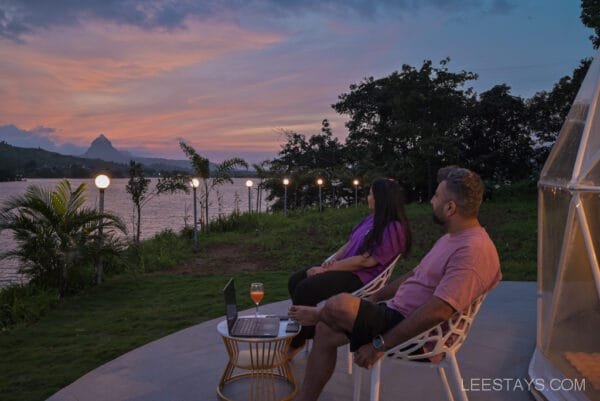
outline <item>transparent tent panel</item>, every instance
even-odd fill
[[[544,187],[540,188],[541,206],[540,214],[542,222],[540,244],[542,252],[539,267],[539,278],[543,295],[542,324],[545,330],[547,329],[550,319],[553,292],[555,288],[565,228],[567,224],[567,218],[569,207],[572,197],[570,192],[556,187]]]
[[[539,185],[539,243],[538,278],[542,296],[539,306],[538,344],[529,371],[531,378],[544,377],[550,380],[549,371],[554,376],[562,374],[567,378],[588,378],[584,399],[600,400],[600,379],[598,372],[593,370],[600,362],[600,273],[597,260],[600,256],[600,114],[598,96],[600,89],[600,51],[590,67],[562,129],[541,173]],[[581,400],[579,396],[564,391],[559,394],[552,394],[552,400]],[[546,362],[535,358],[539,351]]]
[[[590,192],[580,194],[581,201],[586,218],[587,225],[590,232],[592,241],[597,258],[600,258],[600,193],[588,193]]]
[[[540,181],[547,182],[568,183],[572,177],[576,159],[580,148],[586,153],[581,155],[585,165],[590,163],[600,148],[600,135],[590,135],[586,144],[580,147],[581,138],[591,105],[595,106],[594,100],[600,80],[600,58],[596,57],[592,63],[580,88],[559,135],[558,139],[551,152],[541,173]],[[600,113],[595,113],[591,128],[600,129],[599,121]]]
[[[585,174],[580,181],[581,185],[592,186],[600,186],[600,160],[596,160],[596,161],[593,165],[589,167]]]
[[[577,379],[585,378],[590,381],[586,388],[586,395],[592,400],[600,398],[600,388],[595,389],[592,384],[592,377],[586,377],[585,359],[580,358],[582,354],[588,355],[600,352],[600,302],[582,233],[581,226],[575,214],[575,222],[572,226],[571,234],[568,239],[569,243],[567,247],[568,251],[562,267],[561,282],[557,284],[555,295],[555,311],[552,317],[549,330],[544,336],[546,343],[542,349],[545,356],[568,378]],[[596,201],[593,206],[600,207]]]
[[[597,165],[600,161],[600,135],[594,134],[600,130],[600,111],[591,109],[588,121],[590,133],[587,138],[587,142],[581,147],[580,152],[583,152],[581,171],[577,172],[579,176],[577,181],[585,185],[600,185],[600,177],[598,173]]]
[[[599,57],[595,57],[591,64],[588,70],[580,88],[574,101],[574,103],[580,102],[581,103],[591,104],[593,101],[595,94],[596,96],[597,85],[600,80],[600,61]]]
[[[547,183],[554,183],[558,185],[565,185],[571,180],[573,173],[573,169],[576,161],[585,124],[585,119],[587,115],[588,105],[580,103],[573,106],[561,130],[559,137],[550,154],[541,174],[540,181]]]

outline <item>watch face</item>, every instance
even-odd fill
[[[372,343],[375,349],[381,350],[384,346],[384,342],[382,337],[380,334],[373,339]]]

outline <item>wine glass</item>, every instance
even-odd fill
[[[264,296],[264,288],[263,283],[252,283],[250,287],[250,296],[256,306],[255,317],[258,317],[258,307]]]

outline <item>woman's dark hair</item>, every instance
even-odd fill
[[[406,240],[406,248],[405,253],[409,252],[412,241],[412,237],[410,227],[405,213],[404,204],[404,193],[402,188],[395,180],[384,178],[377,178],[372,182],[371,188],[375,202],[373,227],[367,235],[360,249],[360,253],[370,252],[374,249],[376,245],[381,244],[384,231],[390,222],[399,221],[404,229],[404,236]]]

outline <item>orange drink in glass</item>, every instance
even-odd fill
[[[255,317],[259,316],[258,315],[258,307],[264,296],[264,288],[263,283],[252,283],[250,287],[250,295],[252,300],[255,304],[256,306]]]

